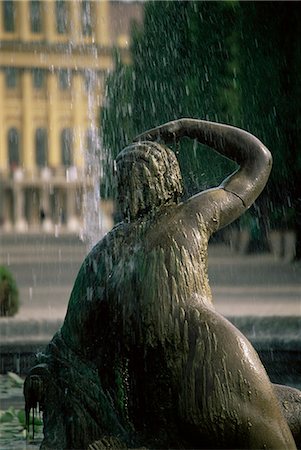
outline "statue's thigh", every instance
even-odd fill
[[[292,436],[285,420],[281,412],[279,404],[269,379],[256,352],[246,338],[229,322],[213,310],[204,308],[198,308],[198,314],[191,310],[188,318],[190,343],[188,354],[183,374],[179,405],[182,418],[190,430],[193,437],[192,429],[208,447],[225,448],[295,448]]]

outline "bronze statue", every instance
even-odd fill
[[[207,273],[207,249],[210,236],[245,212],[264,188],[273,164],[269,150],[254,136],[234,127],[193,119],[179,119],[144,133],[117,156],[118,198],[123,218],[92,250],[83,263],[74,285],[64,323],[61,329],[54,337],[27,378],[25,385],[26,415],[39,402],[44,412],[44,434],[43,449],[73,449],[118,447],[177,448],[296,449],[288,420],[296,438],[300,432],[299,421],[291,421],[300,393],[272,385],[254,349],[245,337],[214,309]],[[183,137],[195,139],[236,162],[240,167],[216,188],[206,190],[181,203],[182,185],[180,169],[175,155],[165,144]],[[281,403],[288,403],[293,411],[286,415]]]

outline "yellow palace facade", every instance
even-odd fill
[[[41,230],[52,231],[56,225],[70,231],[77,231],[82,224],[83,190],[89,188],[89,170],[85,156],[95,144],[95,133],[99,126],[99,115],[104,97],[105,75],[113,68],[112,49],[119,46],[124,61],[128,60],[128,43],[131,21],[142,21],[142,3],[101,0],[90,1],[80,0],[65,1],[61,0],[18,0],[0,1],[0,231],[14,231],[21,232]]]

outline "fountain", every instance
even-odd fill
[[[295,389],[272,385],[255,351],[247,339],[214,309],[207,273],[207,251],[209,236],[244,213],[263,190],[270,172],[272,162],[270,153],[260,141],[247,132],[227,125],[192,119],[179,119],[144,133],[118,155],[116,162],[119,200],[123,221],[95,245],[83,263],[74,285],[64,323],[42,354],[38,354],[38,363],[28,374],[24,388],[27,422],[31,411],[39,405],[43,412],[44,428],[43,449],[64,448],[80,449],[127,448],[245,448],[295,449],[300,439],[300,416],[301,394]],[[241,167],[216,188],[204,191],[180,203],[182,191],[181,174],[175,154],[165,145],[183,137],[195,139],[236,162]]]

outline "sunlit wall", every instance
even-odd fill
[[[90,179],[85,156],[95,144],[93,134],[99,126],[100,109],[102,104],[105,77],[113,65],[112,48],[118,46],[125,61],[129,59],[128,49],[131,20],[141,21],[143,4],[139,2],[91,1],[78,0],[68,1],[7,0],[0,3],[0,231],[21,231],[42,230],[51,232],[57,226],[70,231],[78,231],[82,223],[83,193],[95,180]]]

